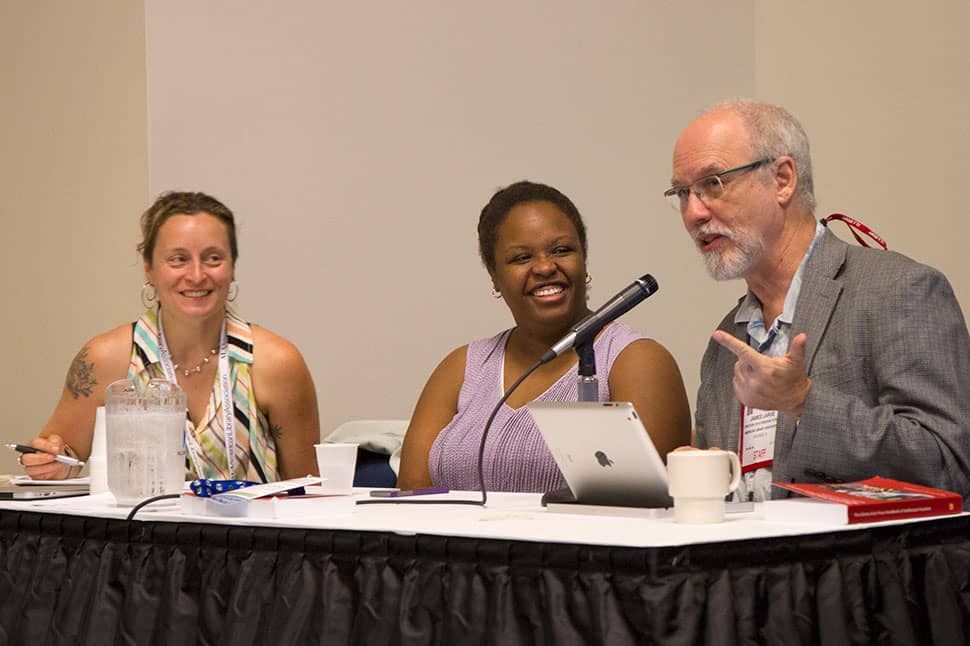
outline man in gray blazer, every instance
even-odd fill
[[[735,498],[761,500],[786,494],[771,482],[851,481],[878,475],[951,490],[970,497],[970,339],[961,309],[945,276],[897,253],[847,245],[816,220],[808,139],[798,122],[783,108],[749,101],[733,101],[717,106],[691,122],[679,137],[674,150],[672,186],[665,194],[682,217],[715,280],[745,279],[749,291],[719,325],[703,357],[696,415],[697,447],[725,447],[741,454],[746,473]]]

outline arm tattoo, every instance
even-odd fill
[[[280,425],[276,424],[270,423],[270,432],[275,440],[279,440],[283,434],[283,430]]]
[[[78,353],[72,362],[67,377],[65,387],[72,395],[75,400],[82,396],[89,397],[92,393],[93,388],[97,383],[93,376],[94,363],[87,362],[88,347],[84,346]]]

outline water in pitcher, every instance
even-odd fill
[[[133,505],[147,498],[167,493],[178,493],[182,490],[185,477],[185,452],[183,438],[186,417],[184,412],[130,412],[106,416],[106,423],[108,450],[108,485],[119,505]]]
[[[184,437],[186,421],[186,394],[175,384],[162,380],[151,380],[143,389],[129,379],[112,383],[106,390],[105,437],[106,442],[108,487],[119,505],[130,506],[157,495],[182,492],[185,476],[185,454]]]

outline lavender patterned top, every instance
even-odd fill
[[[504,392],[502,384],[506,343],[511,330],[507,330],[494,337],[473,341],[468,347],[464,381],[459,394],[457,414],[438,435],[429,453],[429,468],[433,484],[461,490],[479,490],[477,462],[481,437],[489,415]],[[487,490],[499,491],[542,492],[563,488],[566,484],[531,415],[525,405],[515,410],[504,404],[494,419],[486,444],[483,465]],[[603,330],[594,343],[600,401],[610,401],[608,377],[616,357],[633,341],[646,338],[625,324],[615,321]],[[545,401],[577,401],[576,370],[569,370],[536,400]]]

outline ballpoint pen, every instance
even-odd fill
[[[61,454],[52,454],[42,450],[27,445],[15,444],[5,444],[6,447],[11,449],[20,453],[45,453],[54,457],[54,460],[71,466],[83,467],[85,462],[69,456]]]

